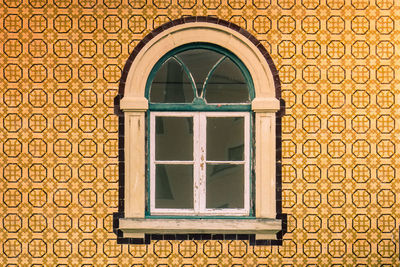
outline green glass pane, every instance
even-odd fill
[[[155,103],[192,103],[194,96],[192,84],[188,76],[184,71],[182,66],[173,58],[168,59],[158,71],[155,76],[152,83],[150,91],[150,102]]]
[[[180,208],[193,209],[193,165],[171,165],[173,164],[166,165],[156,164],[156,173],[155,206],[157,208]]]
[[[244,159],[244,117],[207,117],[207,161],[239,161]]]
[[[217,52],[211,50],[201,49],[192,49],[180,53],[176,55],[187,67],[191,73],[195,81],[199,97],[201,94],[203,84],[209,72],[212,68],[223,55]]]
[[[244,166],[241,164],[237,165],[229,164],[207,164],[206,177],[206,208],[244,208]]]
[[[193,160],[193,117],[155,117],[155,140],[156,138],[155,156],[156,160]]]
[[[208,103],[250,103],[249,93],[249,89],[247,83],[243,74],[236,64],[231,60],[229,58],[225,58],[217,67],[208,79],[205,90],[205,98]]]

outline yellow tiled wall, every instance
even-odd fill
[[[399,2],[395,0],[53,0],[1,0],[0,7],[0,104],[0,174],[0,222],[0,263],[5,266],[157,266],[307,266],[399,266],[399,158],[395,150],[399,148],[399,41]],[[278,69],[282,83],[282,95],[288,105],[283,120],[283,211],[288,214],[288,232],[281,247],[250,246],[247,241],[154,241],[149,245],[118,245],[112,232],[112,213],[117,211],[118,199],[117,133],[118,119],[113,113],[113,99],[116,94],[121,71],[130,52],[141,39],[155,27],[184,15],[212,15],[234,22],[254,34],[268,49]]]

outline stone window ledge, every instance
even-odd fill
[[[164,218],[119,218],[119,230],[121,230],[124,238],[144,238],[144,234],[256,234],[256,239],[261,240],[259,239],[277,240],[277,233],[282,230],[282,220],[278,219],[262,218],[240,218],[236,219],[226,218],[217,219],[199,218],[188,219]]]

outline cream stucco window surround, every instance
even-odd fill
[[[275,95],[275,86],[271,69],[261,52],[250,40],[240,33],[228,27],[212,23],[202,22],[179,24],[163,31],[148,42],[139,52],[132,63],[127,76],[124,95],[120,102],[120,109],[124,112],[125,122],[125,145],[124,149],[125,157],[125,193],[124,218],[119,218],[118,224],[124,238],[143,238],[143,234],[175,234],[179,233],[236,234],[256,234],[256,239],[276,239],[276,234],[282,230],[282,221],[277,219],[276,202],[275,114],[280,108],[280,104]],[[148,100],[144,97],[147,79],[153,67],[161,57],[171,50],[179,46],[194,42],[211,43],[222,47],[234,53],[244,64],[248,69],[254,83],[255,97],[251,103],[252,109],[255,113],[255,123],[254,127],[255,135],[255,218],[245,219],[199,219],[151,218],[145,216],[146,180],[145,166],[146,162],[145,137],[146,127],[145,114],[148,108]]]

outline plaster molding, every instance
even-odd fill
[[[274,98],[270,97],[272,98],[256,98],[252,101],[251,106],[252,106],[252,110],[256,112],[277,112],[280,108],[280,104],[278,99]]]
[[[126,111],[146,111],[148,108],[148,100],[144,97],[133,97],[125,96],[122,100],[121,98],[120,106],[121,110]]]
[[[238,32],[226,27],[217,24],[202,22],[196,23],[187,23],[172,27],[162,32],[149,41],[138,53],[129,69],[125,85],[124,97],[143,97],[145,93],[147,79],[152,69],[159,59],[171,50],[182,45],[199,42],[211,43],[222,47],[230,51],[238,57],[248,69],[253,80],[255,93],[256,98],[261,97],[275,97],[275,88],[273,74],[268,63],[263,55],[257,47],[247,38]]]

